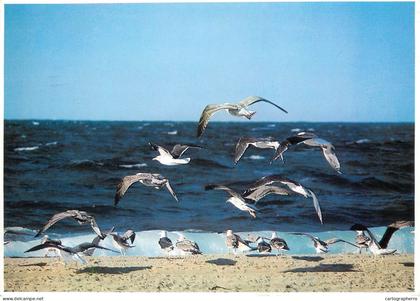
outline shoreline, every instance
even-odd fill
[[[350,254],[335,254],[302,256],[264,256],[228,255],[224,254],[178,257],[145,257],[141,256],[93,257],[85,257],[89,264],[81,266],[73,263],[66,266],[57,258],[4,258],[4,292],[115,292],[119,291],[144,292],[414,292],[414,254],[408,254],[381,256]]]

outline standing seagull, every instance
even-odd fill
[[[256,112],[254,111],[248,111],[247,107],[257,102],[266,102],[271,104],[286,113],[288,113],[287,111],[274,103],[268,100],[258,96],[250,96],[235,104],[230,103],[216,104],[211,104],[206,106],[203,111],[200,118],[197,130],[197,137],[199,137],[203,134],[206,127],[212,115],[218,111],[222,110],[226,110],[230,114],[234,116],[240,117],[244,117],[250,120]]]
[[[271,138],[261,138],[245,137],[241,137],[237,143],[235,149],[234,163],[237,164],[238,162],[241,158],[250,145],[251,145],[257,148],[263,149],[267,149],[272,148],[277,151],[278,147],[279,149],[280,144],[279,142]]]
[[[259,237],[257,241],[257,248],[259,253],[271,253],[271,251],[272,249],[270,244],[265,241],[263,237]]]
[[[270,240],[270,244],[272,248],[277,250],[278,252],[278,254],[281,250],[288,251],[290,250],[285,240],[277,236],[276,232],[273,232]]]
[[[229,249],[233,249],[234,254],[236,254],[236,250],[245,251],[251,251],[256,249],[252,247],[250,245],[251,242],[247,240],[243,240],[240,236],[236,234],[231,230],[227,230],[226,233],[226,244],[228,248]]]
[[[173,250],[174,248],[172,241],[167,237],[167,231],[161,231],[160,234],[160,238],[158,242],[158,243],[162,250],[169,252]]]
[[[102,249],[113,252],[117,252],[113,250],[91,243],[83,243],[78,245],[74,247],[67,247],[62,245],[61,241],[57,240],[53,240],[45,239],[44,242],[25,251],[25,253],[36,251],[47,248],[53,248],[57,250],[59,255],[64,261],[65,264],[70,260],[75,260],[83,264],[87,263],[85,259],[81,255],[86,251],[92,248]]]
[[[119,233],[110,233],[110,234],[112,238],[112,242],[115,247],[120,250],[121,255],[126,255],[127,249],[136,247],[132,245],[135,239],[136,234],[133,230],[129,229],[121,236],[117,234]]]
[[[166,149],[161,146],[157,145],[153,143],[149,142],[150,146],[155,150],[159,152],[159,156],[156,157],[151,160],[156,160],[160,162],[161,164],[170,166],[175,165],[187,164],[190,162],[190,158],[180,158],[183,154],[188,148],[202,148],[201,146],[195,145],[186,145],[176,144],[170,152]]]
[[[105,238],[105,234],[102,233],[97,224],[93,216],[89,215],[84,211],[74,210],[67,210],[67,211],[55,214],[50,219],[43,227],[43,228],[39,230],[35,237],[39,236],[49,228],[56,223],[61,220],[70,217],[76,220],[80,225],[90,223],[91,226],[95,233],[99,236],[103,238]]]
[[[178,203],[178,199],[171,186],[168,179],[159,174],[143,173],[138,173],[135,175],[125,176],[117,186],[117,187],[114,199],[114,205],[116,206],[129,188],[132,185],[136,182],[139,182],[146,186],[150,186],[156,189],[160,189],[165,186]]]
[[[337,173],[341,174],[340,168],[340,164],[337,157],[334,152],[334,146],[330,142],[323,139],[317,137],[314,133],[306,132],[301,132],[296,135],[289,137],[280,143],[280,147],[276,148],[276,153],[271,162],[277,160],[280,156],[283,162],[284,161],[283,157],[283,153],[287,150],[289,146],[303,143],[309,146],[320,147],[326,160],[333,169],[337,171]]]
[[[199,247],[196,242],[187,239],[182,235],[181,234],[176,243],[176,248],[180,250],[184,255],[189,254],[191,255],[202,254],[202,253],[199,248]]]
[[[414,221],[396,221],[388,226],[385,232],[379,242],[377,240],[374,234],[364,225],[358,224],[353,225],[350,229],[356,231],[366,231],[370,237],[370,241],[368,243],[368,247],[371,252],[375,255],[384,255],[396,253],[397,249],[387,249],[389,241],[394,233],[400,229],[406,227],[414,227]]]
[[[288,189],[305,197],[312,197],[314,207],[322,225],[323,223],[323,219],[321,210],[320,205],[318,199],[312,190],[308,189],[304,187],[299,183],[284,177],[280,175],[270,175],[262,178],[253,183],[247,190],[242,193],[242,197],[257,201],[263,197],[267,195],[272,193],[285,195],[287,191],[282,189],[270,188],[266,187],[275,187],[271,184],[279,183],[286,186]]]
[[[247,211],[253,218],[256,218],[256,213],[257,209],[254,205],[247,204],[240,194],[236,192],[228,187],[221,185],[217,185],[211,184],[205,186],[205,190],[223,190],[229,193],[232,196],[225,202],[229,202],[233,204],[234,206],[243,211]]]

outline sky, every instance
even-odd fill
[[[250,95],[259,95],[274,102],[288,110],[290,114],[285,114],[267,103],[256,103],[249,109],[257,111],[254,121],[279,121],[414,122],[414,3],[407,2],[367,3],[313,3],[273,3],[103,4],[53,5],[49,4],[24,5],[12,4],[5,5],[5,85],[4,108],[5,119],[143,120],[162,120],[197,121],[204,107],[211,103],[236,102]],[[219,111],[213,119],[223,121],[240,119]]]

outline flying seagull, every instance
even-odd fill
[[[188,148],[202,148],[201,146],[190,144],[176,144],[170,152],[166,149],[163,147],[150,142],[149,141],[150,146],[155,150],[159,152],[158,156],[152,159],[152,160],[156,160],[160,162],[161,164],[170,166],[175,165],[177,165],[186,164],[190,162],[190,158],[180,158]]]
[[[175,199],[178,203],[178,199],[170,184],[168,179],[159,174],[143,173],[138,173],[134,175],[125,176],[117,186],[117,187],[114,199],[114,205],[116,206],[129,188],[132,185],[136,182],[139,182],[146,186],[150,186],[160,190],[164,185],[167,189]]]
[[[333,169],[337,171],[337,173],[341,174],[340,167],[340,163],[334,151],[334,146],[328,141],[317,137],[314,133],[308,132],[301,132],[296,135],[289,137],[280,143],[280,147],[276,148],[276,153],[271,162],[276,161],[280,156],[283,162],[284,161],[283,157],[283,153],[287,150],[289,146],[303,143],[309,146],[320,147],[326,160]]]
[[[234,232],[230,229],[226,231],[226,244],[228,248],[229,249],[233,249],[234,254],[236,254],[236,250],[245,251],[251,251],[257,249],[250,246],[251,241],[247,240],[243,240],[238,234],[232,233]]]
[[[48,222],[44,225],[42,229],[41,228],[35,236],[35,238],[39,236],[49,228],[56,223],[61,220],[70,217],[76,220],[80,225],[90,223],[91,226],[95,233],[99,236],[103,238],[105,238],[105,236],[101,231],[98,226],[93,216],[92,216],[88,214],[84,211],[74,210],[66,210],[68,211],[61,212],[56,214],[52,216]]]
[[[310,196],[313,200],[313,204],[321,224],[323,224],[323,219],[321,210],[320,205],[318,199],[312,190],[308,189],[304,187],[299,183],[295,181],[291,180],[280,175],[270,175],[261,178],[252,184],[247,190],[242,193],[242,197],[248,199],[255,201],[255,202],[269,194],[275,193],[276,194],[286,195],[287,190],[277,188],[272,184],[281,184],[285,186],[292,191],[305,197],[306,198]]]
[[[328,246],[334,244],[338,242],[343,242],[351,245],[357,248],[359,247],[354,244],[349,242],[338,238],[334,238],[324,241],[320,239],[320,238],[307,233],[294,232],[289,234],[298,235],[303,235],[308,237],[312,240],[314,248],[316,249],[316,253],[326,253],[330,250],[328,250]]]
[[[187,239],[182,235],[181,234],[175,245],[177,249],[182,250],[180,251],[184,254],[192,254],[190,255],[202,254],[202,253],[199,248],[199,247],[196,242]]]
[[[160,234],[160,238],[158,242],[158,243],[162,250],[169,252],[173,250],[174,248],[172,241],[167,237],[167,231],[161,231]]]
[[[60,240],[54,240],[46,239],[44,242],[25,251],[25,253],[36,251],[47,248],[52,248],[57,249],[59,256],[63,259],[65,263],[69,260],[73,259],[83,264],[87,263],[85,259],[80,255],[84,252],[92,248],[102,249],[113,252],[117,252],[113,250],[91,243],[83,243],[78,245],[74,247],[67,247],[63,245]]]
[[[129,229],[121,236],[117,233],[109,233],[112,238],[112,242],[115,247],[120,250],[121,255],[126,255],[126,253],[127,249],[135,247],[132,245],[135,239],[136,234],[133,230]]]
[[[275,150],[279,149],[280,144],[279,142],[271,138],[261,138],[245,137],[241,137],[237,143],[235,149],[234,162],[236,165],[241,158],[250,145],[251,145],[257,148],[264,149],[272,148]]]
[[[230,114],[234,116],[240,117],[244,117],[250,120],[256,112],[254,111],[248,111],[247,107],[255,103],[260,102],[266,102],[271,104],[286,113],[288,113],[287,111],[274,103],[268,100],[258,96],[250,96],[235,104],[231,103],[215,104],[210,104],[205,107],[201,115],[198,126],[197,131],[197,137],[199,137],[203,134],[206,127],[212,115],[217,112],[221,110],[226,110]]]
[[[247,204],[240,194],[230,188],[223,185],[211,184],[205,186],[205,190],[223,190],[229,193],[232,196],[225,202],[229,202],[239,209],[247,212],[254,218],[256,218],[256,214],[257,208],[251,204]]]
[[[387,249],[389,241],[394,233],[400,229],[406,227],[414,227],[414,221],[396,221],[396,222],[389,224],[385,232],[379,242],[378,241],[373,233],[365,226],[361,224],[356,224],[351,227],[350,230],[359,231],[366,231],[371,239],[367,242],[369,250],[375,255],[383,255],[395,253],[398,250],[394,249]]]

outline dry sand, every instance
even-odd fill
[[[163,291],[176,292],[183,291],[206,292],[313,292],[348,292],[352,291],[367,292],[406,292],[414,290],[414,255],[375,256],[346,254],[346,255],[300,256],[272,256],[258,257],[225,255],[221,256],[192,256],[184,258],[112,257],[96,257],[88,259],[88,264],[84,266],[74,264],[65,266],[54,258],[5,258],[4,290],[9,292],[38,291],[42,292],[51,291],[67,292],[72,291],[149,291],[158,292]]]

